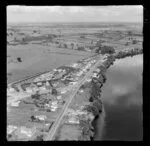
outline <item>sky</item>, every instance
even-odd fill
[[[30,23],[39,22],[39,23],[46,22],[143,22],[143,7],[142,5],[128,6],[125,5],[121,6],[23,6],[15,5],[13,6],[7,6],[7,22],[10,23],[17,23],[32,22]]]

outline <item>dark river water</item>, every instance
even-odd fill
[[[143,55],[137,55],[133,57],[129,57],[115,61],[113,66],[112,66],[108,69],[106,74],[107,80],[102,89],[102,100],[104,104],[104,108],[103,121],[102,118],[97,121],[97,131],[98,131],[95,137],[95,140],[113,140],[134,141],[138,141],[143,139],[143,120],[142,122],[143,117],[142,110],[142,82],[143,62]]]

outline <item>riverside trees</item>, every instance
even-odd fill
[[[115,49],[111,46],[105,46],[107,45],[101,46],[103,45],[99,45],[97,49],[95,51],[96,53],[100,53],[104,55],[105,54],[111,54],[115,53]]]

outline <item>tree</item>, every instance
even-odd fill
[[[35,99],[40,99],[40,95],[39,94],[35,94],[30,96],[32,97],[30,98]]]
[[[71,44],[72,50],[74,46],[74,45],[72,42]]]
[[[133,44],[137,44],[138,41],[137,40],[133,40],[132,43]]]
[[[35,121],[36,119],[32,114],[31,119],[31,121]]]
[[[84,39],[86,37],[83,35],[81,35],[80,38]]]
[[[79,46],[78,49],[79,50],[84,51],[84,47],[83,46]]]
[[[33,30],[33,33],[36,33],[37,31],[38,30]]]
[[[98,47],[97,49],[96,47],[95,53],[100,53],[100,47]]]
[[[93,106],[98,108],[99,111],[102,111],[102,104],[101,100],[94,100],[93,105]]]
[[[128,31],[128,35],[131,36],[132,36],[133,32],[132,34],[132,31]]]
[[[68,48],[67,44],[64,44],[64,48]]]
[[[94,116],[98,115],[99,113],[98,108],[94,106],[90,105],[92,106],[87,106],[86,109],[88,112],[92,112]]]
[[[129,44],[129,42],[127,42],[126,41],[125,46],[128,46]]]
[[[36,137],[35,141],[43,141],[43,137],[45,136],[42,135],[40,135]]]
[[[58,93],[56,89],[54,87],[52,90],[52,95],[57,95]]]
[[[17,57],[17,61],[19,62],[23,62],[22,61],[20,57]]]

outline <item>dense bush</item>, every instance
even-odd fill
[[[76,49],[83,51],[86,49],[82,46],[80,46]]]
[[[94,117],[95,116],[99,114],[99,111],[97,107],[90,105],[89,104],[86,108],[87,111],[93,113]]]
[[[90,100],[93,101],[98,98],[98,97],[100,94],[100,89],[94,81],[92,79],[92,84],[91,95]]]
[[[22,59],[19,57],[17,57],[17,61],[20,62],[22,62]]]
[[[99,112],[103,111],[102,110],[102,104],[101,100],[94,100],[93,105],[93,106],[98,108]]]
[[[56,89],[54,87],[52,90],[52,95],[57,95],[58,93]]]
[[[111,46],[103,46],[100,48],[101,54],[111,54],[115,53],[115,49]]]
[[[36,137],[35,141],[43,141],[43,137],[45,136],[42,135],[40,135]]]
[[[72,42],[71,44],[72,50],[74,46],[74,45]]]
[[[104,55],[105,54],[111,54],[115,53],[115,49],[111,46],[102,46],[101,43],[98,43],[97,47],[98,45],[98,47],[95,51],[95,53],[100,53]]]
[[[84,39],[86,37],[83,35],[81,35],[80,38]]]
[[[117,59],[126,57],[127,56],[133,56],[137,54],[140,54],[144,51],[142,49],[136,48],[134,49],[132,49],[126,52],[122,51],[120,51],[120,52],[116,54],[116,57]]]
[[[136,40],[132,40],[132,44],[137,44],[139,42]]]
[[[35,99],[40,99],[40,95],[39,94],[35,94],[30,96],[32,97],[30,98]]]
[[[68,48],[67,44],[64,44],[64,48]]]

